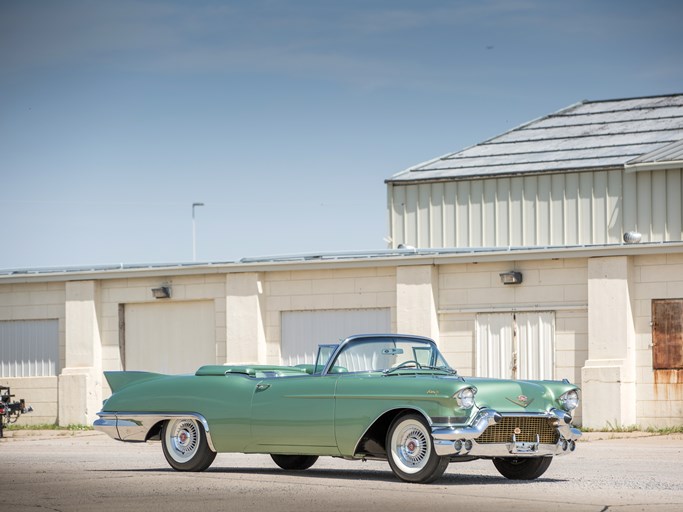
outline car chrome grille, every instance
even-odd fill
[[[538,436],[541,444],[556,444],[559,439],[559,433],[549,419],[541,417],[504,417],[500,422],[487,428],[476,441],[481,444],[494,443],[506,443],[511,441],[514,433],[516,441],[521,442],[536,442]]]

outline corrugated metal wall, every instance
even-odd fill
[[[610,171],[536,175],[480,180],[469,180],[405,185],[389,184],[389,211],[391,235],[394,247],[401,243],[418,247],[494,247],[587,245],[622,243],[623,232],[636,230],[643,234],[642,241],[683,241],[681,202],[683,198],[682,169],[626,173],[620,170]]]

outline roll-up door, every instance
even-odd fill
[[[391,328],[391,313],[389,308],[374,308],[372,309],[304,311],[282,312],[282,333],[281,354],[282,364],[289,365],[308,363],[313,363],[317,352],[318,344],[330,344],[337,343],[349,336],[356,334],[389,333]]]
[[[57,319],[47,319],[43,320],[32,320],[0,321],[0,377],[12,378],[17,377],[37,377],[54,376],[58,375],[59,347],[59,330]]]

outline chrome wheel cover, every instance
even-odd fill
[[[403,473],[413,474],[418,472],[425,467],[429,459],[431,452],[431,441],[428,433],[420,422],[413,420],[408,420],[401,423],[394,431],[391,440],[391,456],[394,462]]]
[[[194,419],[182,419],[171,420],[166,430],[165,442],[169,455],[177,462],[182,463],[190,461],[198,451],[200,438],[199,426]]]

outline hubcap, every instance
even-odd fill
[[[395,463],[399,466],[401,470],[407,473],[416,473],[427,464],[431,450],[429,437],[420,423],[413,421],[407,421],[394,431],[392,438],[392,455]]]
[[[174,459],[180,462],[185,462],[191,459],[197,450],[199,443],[199,432],[197,424],[193,420],[187,419],[173,421],[168,430],[169,444],[170,452]]]

